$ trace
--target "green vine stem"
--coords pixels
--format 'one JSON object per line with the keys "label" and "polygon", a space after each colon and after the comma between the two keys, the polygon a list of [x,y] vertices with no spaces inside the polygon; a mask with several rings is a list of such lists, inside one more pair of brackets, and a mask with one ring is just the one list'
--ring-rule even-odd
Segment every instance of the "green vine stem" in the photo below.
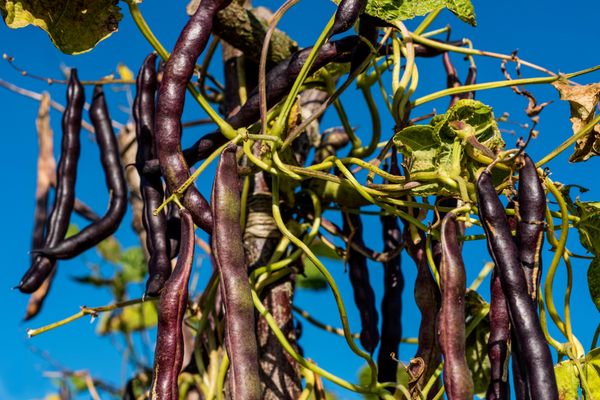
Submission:
{"label": "green vine stem", "polygon": [[281,137],[285,127],[289,114],[303,83],[307,77],[319,51],[329,36],[329,33],[333,25],[336,16],[332,16],[313,47],[307,59],[303,65],[283,105],[278,117],[275,122],[272,128],[272,134],[276,136]]}
{"label": "green vine stem", "polygon": [[272,211],[273,217],[281,233],[289,239],[293,244],[302,249],[306,256],[310,259],[325,278],[329,285],[333,293],[340,316],[346,341],[352,351],[360,357],[366,360],[371,371],[371,385],[375,387],[377,380],[377,367],[370,355],[359,348],[354,341],[349,327],[347,315],[341,295],[335,281],[327,269],[309,247],[294,235],[286,226],[281,216],[279,205],[279,177],[275,176],[272,179],[272,190],[273,194],[272,201]]}
{"label": "green vine stem", "polygon": [[[323,369],[299,355],[290,343],[277,325],[277,323],[269,312],[263,305],[256,291],[252,289],[252,296],[255,308],[265,319],[273,332],[285,351],[300,365],[314,372],[324,378],[344,388],[354,392],[360,393],[377,395],[382,396],[384,399],[391,400],[395,399],[385,389],[379,388],[377,384],[371,386],[367,388],[359,385],[353,384]],[[346,338],[348,333],[345,333]]]}
{"label": "green vine stem", "polygon": [[552,83],[562,79],[569,79],[596,71],[600,69],[600,65],[583,70],[558,76],[529,78],[517,79],[498,81],[469,85],[446,89],[426,95],[415,100],[412,104],[413,108],[434,100],[450,95],[470,92],[473,91],[494,89],[498,88],[523,85],[544,84]]}
{"label": "green vine stem", "polygon": [[94,320],[99,313],[111,311],[122,308],[141,303],[145,301],[153,301],[157,299],[148,299],[138,298],[116,303],[110,305],[95,307],[90,307],[82,306],[79,312],[62,320],[58,321],[36,329],[28,329],[27,334],[29,338],[33,337],[70,323],[87,315],[91,315]]}

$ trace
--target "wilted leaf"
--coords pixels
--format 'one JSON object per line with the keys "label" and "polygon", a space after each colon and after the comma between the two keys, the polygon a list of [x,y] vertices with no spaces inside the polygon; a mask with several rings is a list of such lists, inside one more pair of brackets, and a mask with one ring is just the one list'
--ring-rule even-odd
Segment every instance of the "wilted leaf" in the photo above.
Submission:
{"label": "wilted leaf", "polygon": [[600,259],[596,256],[591,263],[588,269],[587,275],[588,279],[588,287],[593,301],[599,311],[600,311]]}
{"label": "wilted leaf", "polygon": [[[560,92],[560,98],[569,102],[570,108],[572,128],[574,133],[577,133],[595,117],[595,110],[600,99],[600,83],[586,85],[572,86],[562,81],[558,81],[552,84]],[[592,131],[584,137],[578,140],[575,146],[575,151],[568,160],[574,162],[585,161],[592,156],[600,154],[600,125],[596,125]]]}
{"label": "wilted leaf", "polygon": [[578,397],[579,380],[576,367],[571,360],[567,360],[555,365],[554,368],[560,400],[564,400],[577,399]]}
{"label": "wilted leaf", "polygon": [[135,283],[142,282],[144,279],[147,271],[147,267],[141,247],[132,247],[123,252],[119,260],[122,266],[122,277],[126,283]]}
{"label": "wilted leaf", "polygon": [[110,313],[105,313],[101,315],[97,330],[98,334],[103,335],[116,332],[120,332],[127,333],[151,328],[157,324],[157,311],[155,302],[146,302],[132,305],[120,310]]}
{"label": "wilted leaf", "polygon": [[119,243],[114,236],[110,236],[98,244],[96,248],[100,256],[107,261],[116,264],[120,261],[121,257],[121,247]]}
{"label": "wilted leaf", "polygon": [[122,16],[120,9],[113,0],[80,0],[76,2],[68,2],[56,0],[37,1],[33,0],[0,0],[0,10],[7,26],[14,29],[21,28],[31,25],[37,26],[47,32],[55,46],[67,54],[76,54],[89,51],[100,41],[106,38],[116,31]]}
{"label": "wilted leaf", "polygon": [[327,287],[327,282],[323,276],[312,261],[306,256],[302,256],[303,265],[304,269],[303,274],[299,274],[297,277],[296,282],[297,287],[302,289],[317,290],[325,290]]}
{"label": "wilted leaf", "polygon": [[476,24],[474,9],[470,0],[372,0],[367,2],[365,13],[389,22],[400,21],[405,20],[424,15],[439,8],[447,8],[463,21],[475,26]]}

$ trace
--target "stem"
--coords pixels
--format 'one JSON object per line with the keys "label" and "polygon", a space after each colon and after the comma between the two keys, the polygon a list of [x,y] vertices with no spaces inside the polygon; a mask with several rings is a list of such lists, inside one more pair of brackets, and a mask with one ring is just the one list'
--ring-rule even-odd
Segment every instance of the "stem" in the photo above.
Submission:
{"label": "stem", "polygon": [[[135,299],[119,302],[109,305],[91,308],[84,306],[82,306],[79,312],[62,320],[50,324],[36,329],[28,329],[27,334],[29,338],[36,336],[67,324],[83,317],[86,315],[91,315],[94,319],[98,313],[110,311],[141,303],[145,301],[142,297]],[[157,299],[146,299],[146,301],[153,301]]]}

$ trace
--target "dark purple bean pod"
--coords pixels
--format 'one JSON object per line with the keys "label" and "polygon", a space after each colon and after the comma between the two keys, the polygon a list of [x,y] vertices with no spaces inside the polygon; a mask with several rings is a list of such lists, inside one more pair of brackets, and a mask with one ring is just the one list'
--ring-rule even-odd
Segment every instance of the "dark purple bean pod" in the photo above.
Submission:
{"label": "dark purple bean pod", "polygon": [[[148,267],[149,275],[146,287],[145,294],[151,296],[157,296],[171,273],[171,264],[168,252],[169,246],[166,233],[167,225],[165,211],[161,210],[157,215],[152,214],[164,201],[164,191],[161,177],[159,173],[145,173],[140,170],[140,191],[143,201],[142,220],[146,235],[146,243],[149,253]],[[156,83],[156,54],[152,53],[146,57],[138,74],[136,85],[137,91],[133,106],[133,115],[136,126],[137,151],[136,158],[136,165],[142,165],[148,160],[155,159],[154,120]]]}
{"label": "dark purple bean pod", "polygon": [[179,214],[178,206],[174,205],[170,205],[169,212],[167,216],[166,227],[166,233],[168,241],[169,251],[169,257],[172,259],[176,258],[179,252],[180,242],[181,220]]}
{"label": "dark purple bean pod", "polygon": [[[453,88],[461,86],[460,80],[459,80],[457,71],[452,62],[450,58],[450,54],[447,52],[445,52],[442,57],[442,61],[446,72],[447,80],[447,88]],[[457,101],[461,99],[461,94],[455,94],[451,96],[449,107],[452,107]]]}
{"label": "dark purple bean pod", "polygon": [[534,163],[529,156],[525,154],[524,159],[525,164],[519,171],[518,202],[518,210],[519,216],[517,228],[517,244],[519,248],[519,254],[523,271],[525,275],[529,295],[536,303],[538,288],[542,270],[541,253],[544,237],[544,219],[546,207],[546,196]]}
{"label": "dark purple bean pod", "polygon": [[195,243],[194,224],[190,213],[183,208],[180,212],[182,221],[181,232],[181,250],[174,270],[161,292],[158,316],[157,338],[154,361],[153,378],[151,388],[151,400],[179,400],[177,381],[183,364],[184,346],[182,323],[184,318],[188,300],[188,284],[192,269]]}
{"label": "dark purple bean pod", "polygon": [[[371,48],[368,44],[361,40],[353,50],[349,74],[352,75],[360,66],[363,62],[371,53]],[[371,24],[369,19],[360,18],[358,30],[359,36],[363,39],[368,41],[375,49],[377,45],[378,33],[378,27],[372,24]]]}
{"label": "dark purple bean pod", "polygon": [[360,15],[365,9],[367,2],[366,0],[341,0],[339,4],[336,12],[333,26],[330,33],[331,36],[337,34],[344,32],[351,28],[355,23]]}
{"label": "dark purple bean pod", "polygon": [[[397,256],[383,264],[384,272],[384,292],[381,305],[382,322],[381,333],[381,343],[377,360],[378,366],[378,382],[396,382],[398,363],[391,357],[392,352],[397,355],[402,334],[402,294],[404,287],[404,278],[401,267],[401,256],[400,251]],[[402,245],[402,232],[396,216],[383,216],[381,219],[383,230],[384,252],[392,252],[399,249]]]}
{"label": "dark purple bean pod", "polygon": [[96,138],[100,151],[100,157],[110,195],[109,208],[105,215],[99,220],[92,223],[76,234],[59,242],[56,246],[47,245],[42,249],[42,253],[58,259],[70,259],[93,247],[114,233],[118,228],[123,218],[127,208],[127,190],[116,138],[113,131],[110,118],[106,105],[102,86],[98,85],[95,88],[89,114],[95,129]]}
{"label": "dark purple bean pod", "polygon": [[492,180],[491,173],[484,171],[480,176],[477,182],[477,194],[480,218],[487,237],[489,252],[497,266],[498,273],[507,302],[512,326],[520,353],[523,358],[528,378],[531,397],[537,400],[558,400],[558,395],[551,354],[542,331],[535,304],[531,300],[528,294],[526,279],[522,271],[518,248],[513,240],[503,206],[496,193]]}
{"label": "dark purple bean pod", "polygon": [[[378,314],[375,302],[375,295],[370,283],[366,257],[348,245],[347,252],[348,272],[353,290],[354,300],[359,312],[361,323],[360,341],[365,350],[372,354],[377,346],[380,338],[378,328]],[[358,214],[350,214],[348,213],[343,215],[343,232],[353,241],[364,248],[362,220]]]}
{"label": "dark purple bean pod", "polygon": [[[512,372],[515,396],[517,400],[530,400],[528,384],[526,374],[526,369],[523,358],[518,349],[518,343],[514,336],[514,333],[511,329],[510,337],[512,361]],[[518,228],[518,220],[516,215],[506,215],[511,232],[516,232]],[[507,204],[506,210],[514,209],[515,203],[511,201]],[[516,238],[514,238],[515,242],[516,244]]]}
{"label": "dark purple bean pod", "polygon": [[446,394],[449,400],[465,400],[473,398],[474,390],[474,385],[466,358],[465,307],[466,283],[466,273],[462,255],[462,246],[457,237],[461,234],[455,214],[449,212],[443,219],[441,227],[441,238],[442,258],[440,266],[441,308],[438,317],[438,336],[441,350],[444,361],[443,378]]}
{"label": "dark purple bean pod", "polygon": [[[281,100],[288,93],[313,47],[308,47],[297,52],[271,69],[267,74],[266,79],[267,103],[270,108]],[[349,61],[351,55],[359,40],[357,36],[349,36],[344,38],[324,44],[320,50],[311,69],[311,73],[332,62],[340,62]],[[190,166],[206,158],[218,147],[228,140],[219,132],[212,132],[205,135],[189,147],[182,151],[186,162]],[[260,116],[258,90],[256,89],[249,94],[248,99],[238,112],[225,120],[235,129],[250,125],[258,120]],[[157,161],[153,160],[144,164],[144,171],[154,171],[158,166]]]}
{"label": "dark purple bean pod", "polygon": [[232,144],[225,149],[221,155],[217,168],[212,193],[211,202],[213,217],[213,233],[211,243],[213,255],[220,279],[219,286],[223,300],[225,321],[225,345],[230,361],[229,377],[232,400],[258,400],[261,396],[261,387],[259,375],[258,352],[255,331],[255,317],[244,251],[240,221],[241,205],[241,198],[235,153],[237,147]]}
{"label": "dark purple bean pod", "polygon": [[490,334],[488,340],[488,355],[490,362],[490,383],[486,395],[486,400],[508,400],[510,397],[510,390],[508,382],[508,364],[510,353],[509,349],[510,343],[510,320],[505,297],[497,272],[495,270],[492,274],[490,291],[491,296],[489,316],[490,324]]}
{"label": "dark purple bean pod", "polygon": [[[43,243],[44,248],[55,246],[64,239],[68,229],[69,223],[75,200],[75,184],[77,173],[77,165],[80,153],[80,132],[85,95],[83,87],[79,81],[76,70],[72,68],[67,89],[67,105],[62,120],[62,129],[63,133],[61,147],[61,155],[57,169],[57,185],[54,203],[47,225],[46,237]],[[55,267],[56,261],[54,257],[49,257],[42,254],[36,254],[31,266],[22,278],[18,286],[19,290],[24,293],[32,293],[39,288]]]}
{"label": "dark purple bean pod", "polygon": [[526,374],[525,364],[523,358],[520,352],[515,333],[511,330],[511,341],[512,369],[515,397],[518,400],[531,400],[528,381]]}
{"label": "dark purple bean pod", "polygon": [[[408,253],[415,263],[417,268],[417,274],[414,287],[415,302],[421,314],[421,319],[418,336],[418,349],[413,359],[419,362],[411,361],[408,370],[410,376],[409,389],[412,394],[417,395],[429,379],[441,361],[441,356],[436,334],[436,319],[441,303],[440,291],[428,265],[425,248],[425,238],[421,235],[421,241],[416,244],[412,241],[407,225],[404,229],[404,239],[407,246]],[[435,397],[435,390],[431,390],[428,399]]]}
{"label": "dark purple bean pod", "polygon": [[[155,120],[155,126],[156,150],[162,172],[170,192],[174,193],[190,176],[188,165],[181,150],[181,116],[183,112],[186,88],[193,74],[197,59],[204,49],[210,36],[214,15],[229,4],[231,0],[205,0],[190,18],[181,32],[169,59],[166,63],[159,91]],[[186,209],[192,214],[195,224],[205,231],[210,233],[212,229],[212,217],[208,203],[195,186],[191,185],[184,193],[181,200]]]}

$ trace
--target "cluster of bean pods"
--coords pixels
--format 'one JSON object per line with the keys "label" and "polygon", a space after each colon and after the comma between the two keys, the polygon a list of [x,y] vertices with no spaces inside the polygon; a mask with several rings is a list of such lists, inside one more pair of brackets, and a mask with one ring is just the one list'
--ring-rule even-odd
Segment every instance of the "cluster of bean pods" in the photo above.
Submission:
{"label": "cluster of bean pods", "polygon": [[[229,143],[220,154],[209,203],[194,184],[188,185],[191,167],[229,141],[219,130],[205,135],[188,148],[183,150],[181,140],[185,91],[192,78],[197,59],[207,45],[216,13],[228,5],[231,0],[203,0],[183,29],[157,81],[156,54],[148,55],[139,70],[132,112],[135,124],[137,147],[136,162],[143,205],[142,221],[146,234],[148,274],[144,296],[159,298],[157,338],[150,398],[170,400],[179,399],[178,377],[183,367],[184,352],[183,325],[188,307],[188,285],[194,260],[195,226],[210,234],[212,258],[219,287],[218,312],[223,312],[223,342],[229,362],[228,392],[232,399],[254,400],[262,398],[255,312],[242,231],[242,191],[235,143]],[[376,377],[392,391],[397,379],[398,363],[396,359],[402,335],[402,294],[404,282],[400,253],[404,247],[417,266],[414,297],[421,316],[416,354],[408,366],[410,396],[420,398],[422,390],[429,384],[428,398],[433,398],[438,387],[435,372],[443,361],[443,385],[449,400],[472,399],[475,387],[466,358],[466,272],[461,253],[464,228],[455,211],[437,214],[435,223],[440,233],[428,249],[425,235],[407,224],[402,230],[396,216],[381,216],[385,254],[394,254],[383,261],[384,289],[379,316],[369,276],[361,216],[345,211],[340,235],[348,243],[344,253],[361,325],[360,343],[371,357],[379,346]],[[510,222],[497,195],[489,171],[481,172],[476,185],[480,218],[495,265],[491,285],[489,353],[491,376],[487,399],[508,399],[510,391],[507,375],[508,360],[512,352],[514,384],[518,399],[558,399],[550,352],[541,328],[535,305],[541,271],[540,254],[544,231],[545,193],[533,161],[525,154],[519,174],[517,219]],[[56,172],[56,194],[51,212],[47,214],[48,193],[38,198],[30,267],[17,287],[24,293],[33,293],[54,275],[57,260],[76,257],[116,232],[126,212],[127,190],[117,145],[101,85],[95,87],[89,112],[111,201],[105,214],[99,217],[79,206],[92,222],[74,236],[66,237],[72,212],[77,210],[75,187],[80,146],[80,133],[85,93],[75,70],[70,71],[60,157]],[[349,62],[351,74],[363,65],[377,41],[379,21],[361,15],[367,2],[359,0],[341,0],[329,36],[343,33],[358,21],[358,35],[327,41],[318,51],[311,67],[311,73],[333,62]],[[289,92],[313,48],[302,49],[270,69],[266,75],[266,103],[269,108],[282,100]],[[255,87],[241,107],[224,120],[234,129],[248,127],[260,118],[260,91]],[[315,156],[316,164],[325,160],[350,141],[345,132],[335,132],[325,137]],[[442,57],[450,88],[461,84],[447,53]],[[460,210],[455,199],[441,198],[436,206]],[[417,55],[431,57],[441,53],[415,45]],[[401,176],[394,150],[389,174]],[[465,84],[475,84],[477,70],[471,66]],[[427,259],[428,251],[440,276],[437,283]],[[173,194],[176,205],[166,210],[161,205]],[[451,103],[475,96],[472,92],[452,97]]]}

